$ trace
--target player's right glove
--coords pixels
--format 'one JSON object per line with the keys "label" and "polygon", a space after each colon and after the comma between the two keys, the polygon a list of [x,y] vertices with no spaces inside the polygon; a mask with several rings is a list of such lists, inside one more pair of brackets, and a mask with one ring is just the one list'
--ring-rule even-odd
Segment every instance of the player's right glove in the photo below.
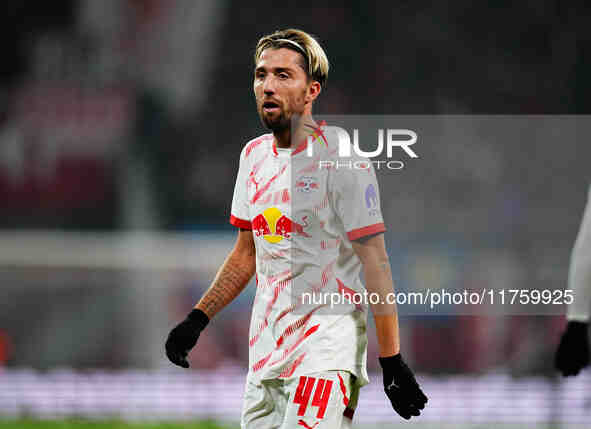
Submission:
{"label": "player's right glove", "polygon": [[174,364],[185,368],[189,368],[189,364],[187,360],[187,356],[189,352],[196,344],[201,332],[209,322],[208,316],[201,310],[197,309],[193,309],[186,318],[174,328],[169,333],[165,346],[166,354],[169,360]]}
{"label": "player's right glove", "polygon": [[561,338],[555,357],[555,366],[564,376],[577,375],[582,368],[586,367],[589,363],[590,357],[588,339],[588,324],[584,322],[569,321],[566,329]]}
{"label": "player's right glove", "polygon": [[425,406],[428,400],[426,396],[420,388],[412,372],[403,360],[400,354],[384,358],[380,357],[379,361],[383,371],[383,379],[384,389],[395,411],[402,417],[407,420],[414,416],[419,416],[421,411]]}

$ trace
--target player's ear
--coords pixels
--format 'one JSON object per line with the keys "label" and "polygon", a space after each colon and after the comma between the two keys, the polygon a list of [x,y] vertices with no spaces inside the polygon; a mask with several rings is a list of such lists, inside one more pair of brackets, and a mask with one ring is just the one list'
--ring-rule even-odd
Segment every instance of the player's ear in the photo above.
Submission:
{"label": "player's ear", "polygon": [[306,97],[306,101],[307,103],[315,101],[322,89],[320,84],[318,81],[312,80],[312,81],[308,87]]}

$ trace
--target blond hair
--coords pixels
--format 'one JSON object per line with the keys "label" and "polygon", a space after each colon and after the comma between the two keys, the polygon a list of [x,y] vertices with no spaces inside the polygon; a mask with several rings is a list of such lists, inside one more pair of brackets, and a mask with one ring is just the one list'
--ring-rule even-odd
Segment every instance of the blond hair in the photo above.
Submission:
{"label": "blond hair", "polygon": [[285,48],[293,50],[301,54],[305,60],[302,66],[308,77],[319,82],[323,87],[327,79],[329,68],[329,62],[326,54],[316,39],[309,34],[301,30],[295,29],[287,29],[274,32],[261,38],[257,43],[254,56],[255,66],[259,60],[261,55],[264,50],[270,48],[274,49]]}

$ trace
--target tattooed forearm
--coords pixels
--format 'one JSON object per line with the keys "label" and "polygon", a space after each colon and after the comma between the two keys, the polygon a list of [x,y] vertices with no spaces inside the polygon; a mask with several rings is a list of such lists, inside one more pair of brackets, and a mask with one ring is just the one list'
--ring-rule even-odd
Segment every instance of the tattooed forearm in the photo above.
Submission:
{"label": "tattooed forearm", "polygon": [[210,287],[195,307],[205,312],[211,319],[224,307],[232,301],[243,290],[250,280],[255,271],[255,260],[254,255],[242,256],[231,253],[219,270],[215,278]]}

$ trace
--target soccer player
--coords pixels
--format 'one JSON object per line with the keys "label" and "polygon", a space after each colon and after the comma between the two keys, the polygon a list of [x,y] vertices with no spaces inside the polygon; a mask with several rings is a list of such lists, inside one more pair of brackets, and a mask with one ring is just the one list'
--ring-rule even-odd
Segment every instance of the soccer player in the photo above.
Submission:
{"label": "soccer player", "polygon": [[555,367],[565,376],[577,375],[589,363],[588,325],[590,316],[591,294],[591,188],[590,186],[587,204],[571,256],[569,271],[569,287],[574,293],[574,301],[568,306],[567,315],[567,327],[561,338],[555,357]]}
{"label": "soccer player", "polygon": [[[396,411],[406,420],[418,415],[428,401],[400,353],[399,331],[390,266],[383,235],[385,229],[380,208],[376,174],[370,162],[359,170],[350,168],[320,168],[318,160],[335,159],[337,135],[333,128],[316,123],[312,117],[312,107],[326,82],[329,66],[325,52],[314,38],[301,30],[289,29],[260,38],[255,50],[254,91],[258,112],[263,124],[272,131],[249,142],[242,149],[229,222],[239,228],[236,244],[219,270],[212,284],[185,320],[171,331],[166,343],[166,354],[174,364],[188,368],[187,355],[210,320],[240,293],[255,273],[257,286],[251,319],[249,339],[249,370],[246,382],[241,422],[242,428],[350,428],[360,387],[369,382],[366,369],[366,338],[367,304],[354,300],[364,290],[359,275],[363,269],[367,291],[381,298],[371,303],[378,341],[385,393]],[[317,294],[336,294],[350,298],[333,307],[326,302],[316,302]],[[304,300],[306,293],[314,296],[314,303]],[[354,158],[357,166],[364,160]]]}

